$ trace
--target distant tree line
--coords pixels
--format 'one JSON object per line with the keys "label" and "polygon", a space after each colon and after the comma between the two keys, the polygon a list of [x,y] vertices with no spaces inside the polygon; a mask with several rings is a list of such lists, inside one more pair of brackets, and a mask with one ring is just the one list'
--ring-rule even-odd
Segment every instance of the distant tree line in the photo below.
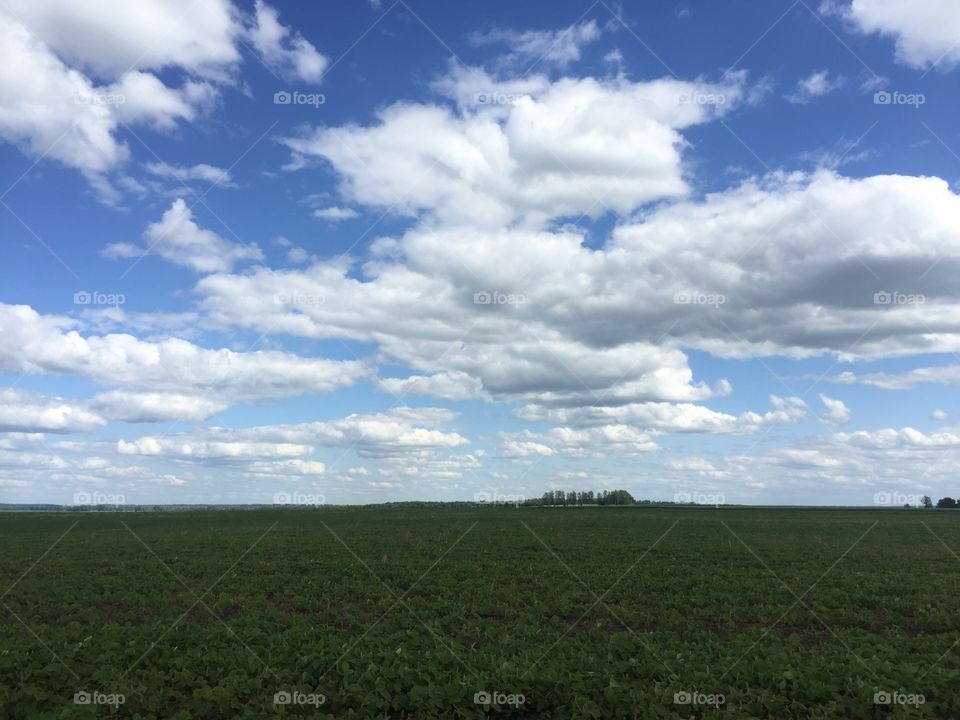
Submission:
{"label": "distant tree line", "polygon": [[570,507],[588,505],[633,505],[637,502],[627,490],[620,489],[611,491],[605,490],[597,492],[593,491],[562,490],[546,491],[540,499],[527,499],[526,504],[533,505]]}
{"label": "distant tree line", "polygon": [[[936,508],[947,509],[951,509],[960,508],[960,498],[955,499],[948,496],[938,500],[935,506]],[[924,495],[921,500],[921,505],[925,508],[934,508],[934,502],[930,496]],[[908,503],[905,507],[911,507]]]}

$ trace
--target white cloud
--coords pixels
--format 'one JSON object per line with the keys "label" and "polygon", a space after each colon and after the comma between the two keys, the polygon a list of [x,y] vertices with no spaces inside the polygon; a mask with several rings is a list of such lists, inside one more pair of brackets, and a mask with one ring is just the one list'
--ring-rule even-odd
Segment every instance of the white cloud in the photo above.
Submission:
{"label": "white cloud", "polygon": [[[155,3],[138,9],[109,10],[104,3],[72,3],[68,9],[58,3],[42,2],[13,2],[16,16],[0,10],[0,107],[0,137],[20,147],[28,156],[50,157],[83,172],[100,198],[109,203],[117,201],[118,193],[105,175],[128,159],[129,148],[114,136],[121,123],[142,123],[167,131],[181,121],[190,121],[211,104],[216,92],[208,83],[188,80],[178,89],[167,86],[156,77],[129,64],[117,68],[117,74],[107,74],[104,82],[96,82],[79,70],[64,63],[44,40],[61,42],[93,59],[122,51],[102,40],[101,34],[113,39],[120,34],[117,22],[132,15],[149,20],[150,13],[163,3]],[[158,27],[150,27],[151,41],[136,49],[138,53],[167,44],[154,41]],[[30,29],[16,19],[23,16]],[[185,52],[183,62],[190,56]]]}
{"label": "white cloud", "polygon": [[196,441],[174,436],[169,438],[146,436],[131,442],[119,440],[117,444],[117,452],[122,455],[162,456],[186,460],[237,459],[302,456],[313,453],[313,446],[285,443],[214,441]]}
{"label": "white cloud", "polygon": [[[834,355],[844,360],[960,350],[960,294],[954,281],[960,265],[955,217],[960,216],[960,199],[941,178],[885,176],[850,179],[825,170],[814,174],[775,174],[699,199],[660,206],[615,227],[611,238],[598,249],[587,248],[583,234],[573,227],[541,232],[520,227],[491,230],[461,224],[416,226],[398,237],[377,240],[362,266],[344,258],[296,270],[256,270],[243,274],[203,277],[196,287],[210,322],[264,332],[375,343],[383,359],[410,369],[411,377],[380,380],[382,389],[452,398],[474,397],[554,408],[622,406],[655,422],[716,432],[748,432],[764,422],[790,421],[798,408],[724,417],[707,409],[663,409],[642,403],[691,404],[730,392],[729,384],[717,381],[712,388],[692,375],[683,347],[727,357]],[[274,302],[278,294],[324,297],[323,303],[293,305]],[[904,302],[916,294],[923,295],[923,304]],[[631,422],[613,414],[610,422]]]}
{"label": "white cloud", "polygon": [[960,62],[960,5],[950,0],[917,0],[907,3],[897,0],[854,0],[841,11],[861,33],[877,33],[892,36],[896,43],[896,58],[898,62],[919,69],[935,66],[942,69],[950,69]]}
{"label": "white cloud", "polygon": [[[9,0],[0,11],[0,135],[32,157],[54,159],[82,172],[100,201],[115,205],[122,199],[121,189],[142,195],[144,187],[130,176],[108,177],[129,158],[130,148],[116,136],[122,125],[142,124],[166,132],[193,121],[216,104],[222,85],[234,82],[241,56],[236,47],[244,37],[255,46],[266,64],[285,77],[317,82],[327,66],[327,59],[297,32],[279,24],[274,8],[257,1],[253,17],[247,17],[228,0],[197,3],[190,0],[148,0],[120,5],[102,0],[65,4],[51,0]],[[183,79],[179,87],[172,87],[159,77],[175,70]]]}
{"label": "white cloud", "polygon": [[[309,393],[321,394],[352,384],[369,375],[367,366],[360,362],[305,358],[277,351],[237,352],[225,349],[207,349],[175,337],[150,343],[127,334],[91,335],[85,337],[75,330],[65,330],[71,323],[63,318],[39,314],[30,307],[0,304],[0,370],[27,373],[65,373],[89,376],[98,385],[130,391],[125,394],[100,396],[98,402],[111,413],[129,418],[173,415],[178,409],[190,418],[199,417],[216,405],[293,396]],[[183,395],[194,396],[193,404],[184,400]]]}
{"label": "white cloud", "polygon": [[826,409],[826,412],[820,416],[827,423],[839,425],[848,423],[851,418],[851,411],[841,400],[828,397],[827,395],[820,393],[819,397]]}
{"label": "white cloud", "polygon": [[506,29],[499,29],[481,33],[473,33],[470,37],[472,43],[478,46],[505,45],[509,48],[508,54],[499,60],[504,64],[519,63],[548,64],[563,68],[574,62],[579,61],[584,47],[600,38],[602,32],[595,20],[590,20],[558,30],[535,30],[521,31]]}
{"label": "white cloud", "polygon": [[483,397],[482,383],[479,379],[461,371],[434,374],[429,376],[413,375],[406,378],[383,378],[378,381],[378,385],[385,391],[397,396],[416,395],[427,395],[435,398],[451,400],[463,400]]}
{"label": "white cloud", "polygon": [[938,384],[952,386],[960,385],[960,364],[916,368],[895,374],[881,372],[858,374],[849,371],[827,378],[833,382],[847,384],[863,384],[890,390],[901,390],[910,389],[923,384]]}
{"label": "white cloud", "polygon": [[[599,215],[611,209],[624,213],[655,199],[681,196],[687,192],[681,155],[685,142],[679,130],[711,120],[733,108],[745,97],[745,76],[733,75],[725,85],[664,79],[638,84],[623,80],[563,79],[553,83],[539,82],[541,90],[499,102],[492,80],[486,90],[492,99],[453,111],[444,105],[398,103],[380,111],[377,126],[320,127],[283,141],[294,151],[290,168],[302,167],[314,159],[326,159],[341,176],[341,193],[351,201],[388,208],[401,212],[427,210],[445,222],[468,223],[475,227],[500,227],[519,217],[534,225],[562,215]],[[440,83],[450,95],[462,97],[461,86],[476,88],[480,71],[462,70]]]}
{"label": "white cloud", "polygon": [[265,258],[259,247],[253,243],[243,245],[226,240],[212,231],[198,226],[194,220],[192,210],[182,198],[178,198],[163,215],[160,221],[150,224],[143,235],[146,246],[142,248],[127,242],[113,243],[104,248],[103,254],[110,259],[137,257],[148,254],[155,254],[168,261],[202,273],[229,272],[235,264],[245,261],[260,261]]}
{"label": "white cloud", "polygon": [[205,420],[227,409],[229,403],[196,396],[173,393],[161,393],[113,391],[97,395],[91,399],[91,406],[107,419],[128,422],[160,422],[175,421],[188,422]]}
{"label": "white cloud", "polygon": [[224,187],[233,185],[232,178],[228,170],[202,163],[187,167],[172,165],[162,162],[152,162],[145,165],[147,172],[157,176],[173,179],[185,183],[193,181],[200,181]]}
{"label": "white cloud", "polygon": [[328,59],[317,51],[315,47],[298,33],[280,24],[277,10],[261,0],[256,0],[254,24],[248,29],[248,38],[266,65],[285,79],[295,79],[311,83],[319,83],[329,63]]}
{"label": "white cloud", "polygon": [[526,405],[515,412],[516,416],[527,421],[558,423],[590,427],[600,425],[617,424],[628,425],[658,432],[724,434],[746,434],[754,432],[766,425],[788,423],[805,417],[807,413],[805,404],[800,398],[771,396],[770,400],[775,409],[762,414],[750,411],[735,415],[719,412],[703,406],[690,403],[644,402],[611,406],[601,405],[588,405],[570,408],[553,408],[540,405]]}
{"label": "white cloud", "polygon": [[175,66],[200,75],[222,76],[226,68],[241,59],[233,40],[239,29],[236,11],[228,0],[211,0],[196,4],[190,0],[140,0],[136,3],[115,3],[103,0],[64,4],[53,0],[7,0],[6,7],[42,40],[65,58],[98,75],[115,77],[133,69],[160,69]]}
{"label": "white cloud", "polygon": [[730,473],[727,471],[719,468],[713,463],[703,458],[697,457],[691,458],[681,458],[667,459],[663,463],[668,469],[682,473],[688,473],[698,477],[717,479],[729,477]]}
{"label": "white cloud", "polygon": [[332,206],[330,207],[316,209],[311,213],[315,218],[334,222],[338,222],[344,220],[359,218],[359,213],[350,208]]}
{"label": "white cloud", "polygon": [[106,424],[105,418],[83,407],[59,398],[50,398],[12,389],[0,390],[0,432],[33,433],[84,433],[91,432]]}
{"label": "white cloud", "polygon": [[[450,421],[453,415],[450,411],[430,408],[420,409],[397,408],[383,413],[355,414],[337,420],[285,425],[261,426],[246,428],[217,428],[203,429],[185,434],[144,436],[132,441],[119,441],[117,448],[121,454],[155,456],[198,461],[233,459],[239,460],[282,457],[302,458],[313,454],[316,446],[343,448],[354,451],[362,457],[386,458],[423,457],[423,453],[456,448],[468,443],[467,439],[457,433],[435,428]],[[319,466],[311,466],[316,471]]]}
{"label": "white cloud", "polygon": [[941,409],[935,409],[931,414],[931,419],[937,421],[943,421],[948,420],[949,416],[947,412]]}
{"label": "white cloud", "polygon": [[819,70],[814,72],[809,76],[799,81],[795,89],[792,93],[785,96],[788,101],[795,104],[806,104],[815,98],[823,96],[843,86],[844,78],[840,77],[830,78],[828,70]]}
{"label": "white cloud", "polygon": [[573,458],[594,457],[604,457],[610,454],[628,456],[655,450],[657,446],[653,439],[656,433],[647,432],[631,426],[614,424],[589,428],[559,427],[540,433],[525,430],[515,433],[500,433],[502,450],[505,457],[522,458],[533,456],[560,456]]}

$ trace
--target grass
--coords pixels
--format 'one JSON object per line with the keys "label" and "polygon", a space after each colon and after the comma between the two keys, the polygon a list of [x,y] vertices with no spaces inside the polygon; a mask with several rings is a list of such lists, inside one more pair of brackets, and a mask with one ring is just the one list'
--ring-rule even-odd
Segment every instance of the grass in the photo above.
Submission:
{"label": "grass", "polygon": [[[145,718],[295,717],[472,718],[491,716],[551,718],[675,718],[680,717],[805,718],[960,717],[957,581],[960,571],[960,514],[926,510],[637,508],[397,507],[131,513],[4,513],[0,522],[2,601],[0,627],[0,710],[8,718],[136,717]],[[90,692],[91,704],[75,703],[77,692]]]}

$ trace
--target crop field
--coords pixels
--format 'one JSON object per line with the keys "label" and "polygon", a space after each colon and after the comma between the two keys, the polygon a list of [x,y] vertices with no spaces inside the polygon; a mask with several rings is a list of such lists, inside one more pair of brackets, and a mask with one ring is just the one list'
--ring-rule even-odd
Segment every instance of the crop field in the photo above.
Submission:
{"label": "crop field", "polygon": [[542,718],[813,718],[960,717],[960,557],[960,515],[949,511],[804,509],[432,507],[384,507],[171,512],[5,513],[0,520],[2,601],[0,628],[0,715],[6,718],[280,718],[480,718],[492,716]]}

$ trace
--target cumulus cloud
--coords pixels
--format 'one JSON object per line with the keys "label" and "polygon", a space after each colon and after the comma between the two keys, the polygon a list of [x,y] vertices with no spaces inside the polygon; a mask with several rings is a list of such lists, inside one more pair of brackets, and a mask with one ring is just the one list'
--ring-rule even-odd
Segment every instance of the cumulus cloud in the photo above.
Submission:
{"label": "cumulus cloud", "polygon": [[913,388],[923,384],[936,384],[952,386],[960,385],[960,365],[955,364],[941,366],[916,368],[900,373],[892,373],[878,372],[859,374],[850,371],[846,371],[828,378],[831,382],[846,384],[863,384],[890,390],[904,390]]}
{"label": "cumulus cloud", "polygon": [[826,395],[821,393],[819,397],[827,411],[821,415],[821,419],[828,423],[833,424],[840,425],[848,423],[851,418],[851,412],[847,406],[841,400],[832,398]]}
{"label": "cumulus cloud", "polygon": [[955,494],[956,467],[960,459],[960,436],[954,428],[926,434],[910,427],[904,427],[831,434],[796,440],[792,446],[774,449],[754,456],[739,456],[728,458],[728,468],[736,472],[744,483],[780,492],[806,493],[807,502],[818,502],[824,492],[832,494],[842,489],[848,501],[859,504],[888,504],[897,496],[912,495],[917,505],[920,495]]}
{"label": "cumulus cloud", "polygon": [[64,4],[49,0],[10,0],[4,4],[48,45],[68,60],[98,75],[115,76],[132,69],[158,70],[173,66],[201,75],[221,76],[225,68],[241,59],[233,41],[239,29],[236,11],[228,0],[213,0],[199,4],[186,0],[144,0],[131,5],[98,1]]}
{"label": "cumulus cloud", "polygon": [[160,177],[172,179],[184,183],[188,183],[192,181],[200,181],[224,187],[233,185],[232,178],[228,170],[202,163],[186,167],[160,162],[152,162],[145,165],[146,172]]}
{"label": "cumulus cloud", "polygon": [[50,398],[12,389],[0,390],[0,432],[33,433],[85,433],[93,431],[106,424],[106,420],[99,415],[77,404],[58,398]]}
{"label": "cumulus cloud", "polygon": [[[166,85],[155,75],[138,68],[150,67],[149,53],[158,47],[177,49],[177,37],[184,38],[183,55],[175,63],[182,66],[196,60],[217,56],[212,39],[207,56],[193,46],[197,36],[187,38],[174,27],[163,43],[154,42],[159,26],[139,27],[151,40],[132,47],[128,42],[138,34],[137,22],[157,20],[174,15],[173,8],[158,2],[114,11],[101,3],[79,3],[63,9],[57,2],[14,2],[10,13],[0,11],[0,103],[5,109],[0,115],[0,136],[33,157],[50,157],[83,172],[104,202],[115,202],[118,192],[105,175],[129,158],[129,148],[115,136],[120,123],[149,125],[167,131],[182,121],[191,121],[212,104],[217,92],[205,81],[186,80],[179,89]],[[196,10],[196,16],[216,15],[218,3]],[[82,57],[81,70],[65,63],[62,57]],[[174,62],[171,55],[154,55],[158,67]],[[104,80],[93,80],[83,71],[84,66],[98,72]],[[134,50],[126,65],[117,59]],[[202,20],[195,28],[205,37]],[[142,52],[145,56],[140,64],[133,62]],[[183,22],[184,13],[179,13],[175,24]]]}
{"label": "cumulus cloud", "polygon": [[896,44],[896,58],[898,62],[919,69],[935,66],[947,70],[960,63],[960,44],[956,41],[960,34],[960,5],[946,0],[919,0],[909,3],[904,3],[897,0],[852,0],[851,4],[842,6],[841,11],[856,29],[863,33],[877,33],[893,37]]}
{"label": "cumulus cloud", "polygon": [[129,422],[203,421],[219,413],[228,407],[229,403],[197,396],[174,393],[163,393],[112,391],[94,396],[91,400],[91,407],[108,419]]}
{"label": "cumulus cloud", "polygon": [[818,70],[798,82],[794,91],[785,96],[788,101],[795,104],[806,104],[815,98],[823,96],[843,86],[845,80],[841,77],[830,79],[828,70]]}
{"label": "cumulus cloud", "polygon": [[[126,393],[101,395],[96,401],[105,411],[118,417],[148,419],[172,416],[179,409],[189,417],[199,417],[219,405],[314,393],[321,394],[352,384],[369,375],[369,368],[362,362],[305,358],[278,351],[238,352],[226,349],[209,349],[175,338],[150,342],[125,334],[94,335],[84,336],[75,330],[66,330],[71,323],[63,318],[39,314],[30,307],[0,304],[0,369],[21,373],[65,373],[88,376],[99,385],[121,389]],[[191,403],[184,396],[190,393],[196,400]]]}
{"label": "cumulus cloud", "polygon": [[520,31],[509,29],[496,29],[481,33],[473,33],[470,37],[471,42],[476,46],[506,45],[509,53],[499,59],[502,64],[523,63],[533,63],[534,67],[542,63],[564,68],[573,62],[579,61],[584,47],[600,38],[601,30],[595,20],[590,20],[558,30],[534,30]]}
{"label": "cumulus cloud", "polygon": [[247,36],[264,63],[272,70],[285,79],[316,83],[320,82],[329,63],[328,59],[298,32],[292,31],[280,23],[277,10],[261,0],[256,0],[254,22],[248,30]]}
{"label": "cumulus cloud", "polygon": [[479,378],[474,377],[464,371],[453,371],[426,376],[420,375],[413,375],[406,378],[381,378],[378,382],[379,387],[385,391],[396,396],[417,395],[427,395],[435,398],[451,400],[466,400],[484,396],[482,383]]}
{"label": "cumulus cloud", "polygon": [[[466,395],[553,406],[620,405],[638,402],[696,402],[731,391],[728,385],[709,386],[693,377],[683,347],[728,357],[833,355],[845,359],[960,351],[958,228],[960,200],[943,179],[882,175],[853,180],[825,170],[815,174],[771,175],[704,198],[658,207],[615,228],[611,238],[599,249],[586,248],[584,234],[572,228],[538,231],[517,227],[489,231],[461,225],[414,227],[400,237],[376,244],[359,274],[347,260],[317,263],[303,270],[257,270],[241,275],[213,274],[197,283],[203,308],[213,323],[318,338],[342,338],[376,343],[385,356],[413,370],[413,377],[384,384],[394,392],[437,392],[439,398]],[[277,304],[278,294],[323,296],[324,303]]]}
{"label": "cumulus cloud", "polygon": [[239,244],[227,240],[208,229],[202,228],[195,222],[191,209],[182,198],[178,198],[158,221],[149,225],[143,235],[146,245],[142,247],[126,242],[113,243],[104,248],[103,255],[112,259],[139,257],[148,254],[155,254],[170,262],[204,273],[230,271],[236,263],[247,261],[262,261],[265,256],[256,244]]}
{"label": "cumulus cloud", "polygon": [[248,428],[211,428],[184,434],[144,436],[131,441],[119,440],[116,451],[126,455],[160,456],[185,460],[242,460],[262,458],[302,458],[313,454],[317,446],[343,448],[354,451],[362,457],[389,458],[420,455],[425,452],[454,449],[468,443],[467,439],[457,433],[436,428],[452,420],[454,415],[449,411],[431,408],[419,409],[397,408],[383,413],[354,414],[337,420],[285,425],[259,426]]}
{"label": "cumulus cloud", "polygon": [[[499,102],[496,87],[487,87],[491,100],[452,110],[444,104],[397,103],[382,110],[374,126],[318,127],[284,141],[294,154],[289,168],[301,168],[313,160],[326,159],[341,176],[341,192],[348,200],[401,212],[428,211],[446,222],[468,222],[475,227],[503,226],[520,217],[535,225],[559,216],[599,215],[612,209],[623,214],[651,200],[682,196],[687,192],[681,154],[685,141],[680,131],[724,114],[745,98],[745,76],[732,74],[724,84],[666,79],[634,84],[625,80],[566,79],[540,84],[540,90]],[[459,85],[477,86],[476,73],[465,70],[445,80],[449,94],[461,95]]]}
{"label": "cumulus cloud", "polygon": [[[280,24],[275,9],[258,0],[249,19],[228,0],[195,3],[188,0],[149,0],[121,6],[100,0],[66,5],[51,0],[10,0],[0,11],[0,135],[32,157],[55,159],[82,172],[101,201],[115,205],[122,196],[119,188],[142,192],[134,178],[108,176],[127,160],[131,150],[116,136],[121,125],[142,124],[164,132],[197,119],[217,102],[222,85],[234,82],[241,56],[236,46],[245,38],[253,44],[265,64],[283,76],[317,83],[327,66],[327,59],[298,33]],[[185,78],[177,88],[159,78],[173,69]],[[194,168],[188,175],[207,172]]]}
{"label": "cumulus cloud", "polygon": [[610,454],[628,456],[655,450],[657,446],[653,439],[655,434],[643,431],[635,427],[617,424],[611,424],[591,428],[557,427],[542,433],[525,430],[515,433],[500,433],[502,451],[505,457],[520,458],[535,456],[582,458],[589,457],[600,458]]}
{"label": "cumulus cloud", "polygon": [[527,405],[515,411],[518,418],[533,422],[561,423],[578,426],[591,426],[611,424],[629,425],[659,432],[722,434],[745,434],[754,432],[766,425],[788,423],[805,417],[807,413],[805,404],[801,398],[771,396],[770,400],[775,409],[764,413],[749,411],[736,415],[716,411],[704,406],[688,403],[645,402],[611,406],[596,405],[572,408],[553,408],[540,405]]}
{"label": "cumulus cloud", "polygon": [[359,213],[350,208],[332,206],[328,207],[315,209],[312,213],[313,217],[332,222],[337,222],[352,219],[359,217]]}

